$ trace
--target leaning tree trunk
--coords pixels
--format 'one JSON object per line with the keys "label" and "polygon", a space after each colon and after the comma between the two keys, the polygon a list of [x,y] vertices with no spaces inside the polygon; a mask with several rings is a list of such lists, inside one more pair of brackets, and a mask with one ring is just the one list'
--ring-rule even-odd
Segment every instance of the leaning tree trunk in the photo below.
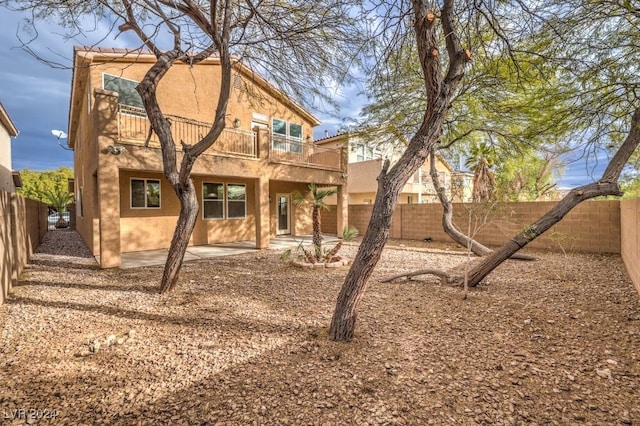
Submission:
{"label": "leaning tree trunk", "polygon": [[527,227],[503,246],[474,267],[469,274],[469,286],[476,286],[497,267],[515,253],[563,219],[572,209],[583,201],[600,196],[614,195],[618,196],[622,195],[618,182],[621,173],[625,165],[640,142],[640,107],[634,112],[631,122],[631,128],[629,134],[608,165],[599,181],[572,190],[555,206],[533,224]]}
{"label": "leaning tree trunk", "polygon": [[470,249],[476,256],[484,256],[492,252],[492,250],[478,242],[474,239],[458,230],[453,223],[453,207],[445,192],[445,188],[440,184],[435,164],[436,158],[433,147],[430,153],[430,174],[435,190],[443,208],[442,225],[446,234],[459,244]]}
{"label": "leaning tree trunk", "polygon": [[391,221],[399,193],[410,177],[421,167],[428,156],[432,146],[441,136],[443,123],[455,90],[464,74],[464,69],[471,56],[469,52],[462,49],[457,33],[454,28],[454,0],[445,0],[439,17],[445,39],[449,63],[446,75],[441,67],[436,28],[436,16],[428,1],[413,1],[414,26],[421,67],[424,74],[427,104],[421,125],[396,164],[389,170],[389,163],[386,161],[378,178],[378,191],[369,224],[353,263],[345,279],[337,300],[329,331],[329,338],[339,341],[350,341],[354,335],[358,306],[364,294],[370,277],[380,257],[385,244],[389,236]]}
{"label": "leaning tree trunk", "polygon": [[[453,222],[453,206],[446,195],[444,187],[440,184],[435,164],[436,159],[435,154],[435,147],[433,147],[430,153],[430,174],[435,190],[443,208],[442,224],[444,232],[457,243],[469,249],[477,256],[485,256],[493,252],[492,250],[457,229]],[[533,256],[515,254],[510,258],[520,260],[535,260]]]}

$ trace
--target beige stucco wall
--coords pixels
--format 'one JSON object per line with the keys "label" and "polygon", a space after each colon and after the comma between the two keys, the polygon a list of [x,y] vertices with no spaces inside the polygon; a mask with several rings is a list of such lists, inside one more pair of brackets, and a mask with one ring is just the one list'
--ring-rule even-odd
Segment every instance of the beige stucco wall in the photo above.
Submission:
{"label": "beige stucco wall", "polygon": [[[157,88],[158,99],[164,114],[178,116],[209,123],[213,121],[220,85],[220,66],[215,62],[205,62],[193,67],[180,63],[173,65],[161,81]],[[267,115],[269,127],[273,118],[280,118],[303,126],[303,140],[309,135],[313,134],[311,121],[301,118],[292,108],[281,103],[272,94],[257,86],[250,84],[249,77],[237,71],[233,74],[243,82],[233,85],[228,106],[228,124],[230,128],[234,119],[239,117],[241,124],[239,129],[250,130],[253,112]],[[151,63],[147,62],[143,63],[124,64],[120,61],[109,61],[105,63],[94,62],[89,74],[90,91],[96,88],[102,88],[103,73],[141,82]]]}
{"label": "beige stucco wall", "polygon": [[640,198],[629,200],[622,200],[620,203],[621,217],[621,255],[626,266],[628,272],[637,290],[640,294]]}
{"label": "beige stucco wall", "polygon": [[[150,64],[123,64],[116,61],[85,68],[85,76],[78,74],[72,102],[74,110],[70,126],[70,140],[74,149],[76,197],[82,187],[82,201],[78,203],[76,228],[95,255],[100,255],[103,266],[118,266],[120,253],[125,252],[169,247],[179,212],[179,203],[168,181],[163,177],[161,152],[157,143],[144,147],[143,142],[119,139],[119,126],[125,125],[118,114],[118,97],[116,93],[101,90],[103,72],[135,80],[140,80]],[[276,234],[275,193],[305,192],[310,182],[339,187],[347,184],[341,170],[330,171],[301,164],[284,164],[271,161],[269,157],[270,133],[266,129],[257,133],[257,158],[228,155],[222,156],[208,151],[194,164],[192,176],[202,210],[201,182],[241,183],[246,185],[246,218],[239,219],[203,220],[201,211],[190,242],[195,245],[255,239],[259,247],[264,247],[269,237]],[[167,114],[211,122],[217,97],[218,65],[206,64],[190,68],[179,64],[171,69],[159,88],[159,98]],[[311,133],[315,118],[299,111],[295,105],[279,102],[272,91],[257,87],[254,91],[260,102],[249,98],[245,89],[234,89],[229,106],[229,127],[236,116],[241,120],[241,129],[249,130],[254,112],[272,117],[303,125],[303,138]],[[139,210],[130,208],[130,181],[132,177],[161,179],[161,208]],[[297,235],[311,233],[311,220],[309,207],[292,207],[291,232]],[[127,151],[119,155],[110,154],[106,148],[112,145],[124,145]],[[179,165],[183,153],[177,151]],[[343,210],[346,223],[346,199]]]}
{"label": "beige stucco wall", "polygon": [[0,191],[6,191],[11,192],[15,189],[13,184],[12,173],[11,148],[11,138],[7,130],[0,124]]}
{"label": "beige stucco wall", "polygon": [[[377,191],[377,177],[379,176],[384,160],[379,159],[364,161],[348,163],[348,179],[349,204],[369,204],[368,200],[375,200],[375,194]],[[398,204],[404,204],[424,202],[437,202],[437,197],[428,195],[418,196],[424,193],[425,188],[424,183],[417,183],[412,178],[403,188],[398,199]],[[423,179],[427,179],[426,183],[431,187],[431,179],[429,175],[430,165],[428,159],[420,170]],[[436,161],[436,170],[448,176],[448,182],[451,182],[451,173],[448,167],[440,161]]]}

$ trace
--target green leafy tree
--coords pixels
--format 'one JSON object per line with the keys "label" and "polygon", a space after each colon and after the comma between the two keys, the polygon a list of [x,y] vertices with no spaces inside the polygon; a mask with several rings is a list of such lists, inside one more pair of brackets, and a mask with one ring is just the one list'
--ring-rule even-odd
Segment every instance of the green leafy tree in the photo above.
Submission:
{"label": "green leafy tree", "polygon": [[43,171],[36,171],[25,169],[20,171],[23,184],[22,188],[18,188],[16,192],[26,198],[46,203],[53,207],[49,200],[49,193],[68,193],[68,179],[73,178],[73,170],[68,167],[61,167],[55,170]]}

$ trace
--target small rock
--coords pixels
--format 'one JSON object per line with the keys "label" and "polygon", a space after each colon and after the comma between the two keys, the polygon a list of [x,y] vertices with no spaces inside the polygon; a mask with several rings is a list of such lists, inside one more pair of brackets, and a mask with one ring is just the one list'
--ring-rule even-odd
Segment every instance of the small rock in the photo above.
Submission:
{"label": "small rock", "polygon": [[607,368],[601,370],[597,369],[596,370],[596,374],[601,377],[604,378],[611,380],[612,378],[611,371]]}
{"label": "small rock", "polygon": [[130,329],[128,332],[128,336],[129,338],[133,338],[136,334],[136,330],[134,329]]}
{"label": "small rock", "polygon": [[115,343],[117,339],[115,335],[112,334],[106,337],[105,344],[106,346],[110,346],[114,344]]}
{"label": "small rock", "polygon": [[611,365],[617,365],[618,363],[618,362],[612,359],[607,359],[606,362]]}
{"label": "small rock", "polygon": [[526,325],[530,325],[532,321],[530,318],[528,318],[524,320],[524,324]]}
{"label": "small rock", "polygon": [[96,353],[98,352],[101,346],[100,340],[96,339],[91,343],[90,348],[91,352]]}

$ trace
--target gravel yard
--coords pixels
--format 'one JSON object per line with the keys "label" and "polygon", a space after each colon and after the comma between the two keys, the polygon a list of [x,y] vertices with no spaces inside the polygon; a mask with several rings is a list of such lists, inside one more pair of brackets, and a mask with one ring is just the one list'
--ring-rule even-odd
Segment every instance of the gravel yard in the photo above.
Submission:
{"label": "gravel yard", "polygon": [[[640,424],[640,298],[629,279],[619,256],[587,254],[562,255],[531,252],[540,259],[533,262],[507,261],[463,301],[462,289],[443,285],[434,276],[381,284],[382,277],[416,269],[460,267],[466,257],[453,249],[388,246],[372,278],[362,303],[354,342],[347,344],[328,341],[327,330],[337,294],[347,269],[308,270],[286,265],[275,250],[184,263],[179,289],[169,296],[156,294],[163,267],[99,270],[74,231],[50,231],[5,305],[1,306],[0,407],[4,424],[32,422],[63,424],[221,424],[225,425],[436,424],[590,424],[595,425]],[[352,258],[357,247],[352,244],[340,252]]]}

